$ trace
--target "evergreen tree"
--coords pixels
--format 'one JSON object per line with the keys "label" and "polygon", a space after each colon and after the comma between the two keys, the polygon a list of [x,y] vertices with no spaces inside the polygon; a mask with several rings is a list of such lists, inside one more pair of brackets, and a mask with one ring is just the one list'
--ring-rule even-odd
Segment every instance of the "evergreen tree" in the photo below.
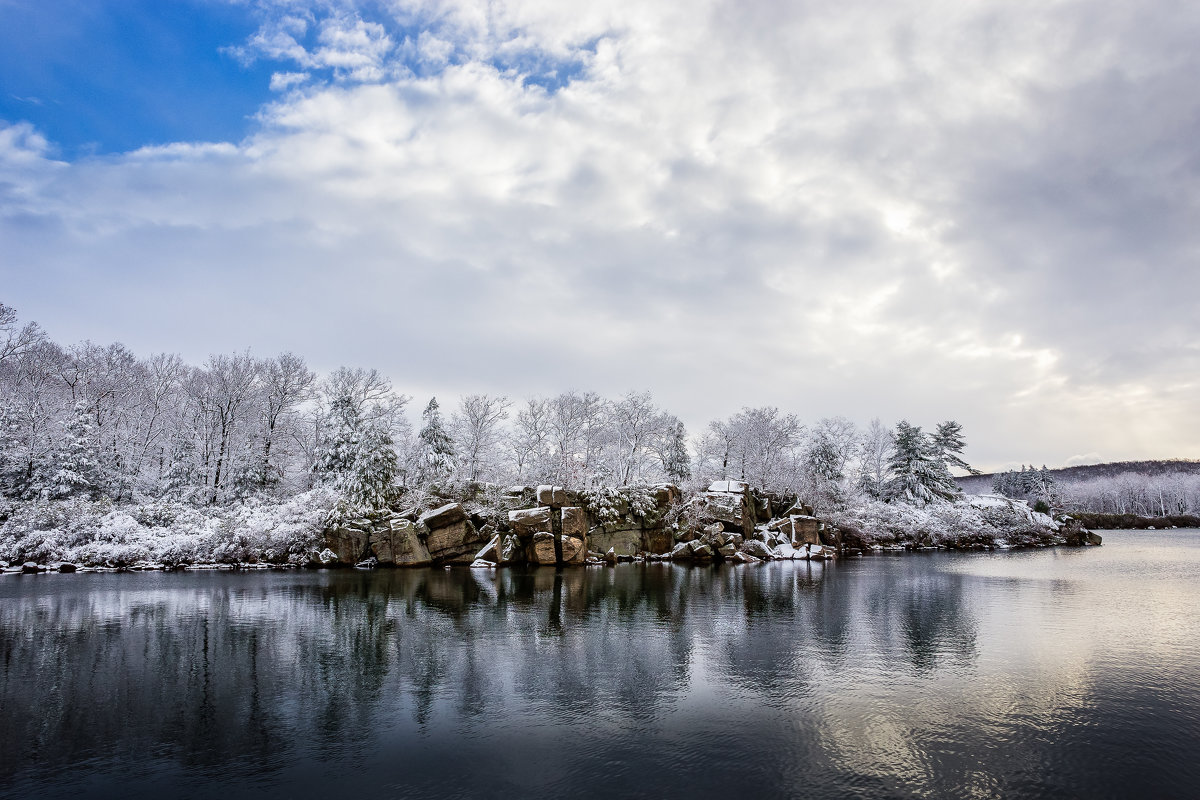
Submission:
{"label": "evergreen tree", "polygon": [[319,444],[313,469],[318,478],[336,484],[340,477],[352,471],[357,458],[361,420],[357,406],[352,397],[348,395],[340,395],[331,402],[328,420],[329,428],[322,437]]}
{"label": "evergreen tree", "polygon": [[965,471],[973,475],[981,474],[980,471],[970,466],[962,457],[965,444],[961,425],[955,421],[949,420],[938,425],[932,440],[935,451],[947,468],[957,468]]}
{"label": "evergreen tree", "polygon": [[399,473],[399,462],[391,435],[379,422],[362,420],[357,405],[350,395],[336,397],[330,407],[330,430],[323,439],[313,471],[318,477],[334,487],[350,510],[369,513],[385,508],[393,499],[395,481]]}
{"label": "evergreen tree", "polygon": [[58,449],[55,460],[56,469],[49,482],[48,492],[50,496],[59,498],[85,494],[92,497],[98,496],[101,478],[99,461],[88,406],[82,399],[75,404],[71,417],[64,423],[65,437]]}
{"label": "evergreen tree", "polygon": [[818,429],[812,436],[804,452],[804,463],[806,476],[810,484],[810,500],[814,505],[840,507],[844,502],[842,483],[845,477],[840,467],[840,459],[836,444],[824,431]]}
{"label": "evergreen tree", "polygon": [[418,435],[420,453],[418,467],[418,481],[428,484],[442,481],[449,477],[454,469],[455,453],[453,441],[444,426],[437,401],[434,396],[422,413],[423,426]]}
{"label": "evergreen tree", "polygon": [[884,496],[888,501],[900,500],[918,505],[939,500],[950,500],[960,495],[960,491],[940,457],[933,441],[920,428],[902,420],[896,427],[893,454],[888,466],[891,476],[884,488]]}
{"label": "evergreen tree", "polygon": [[691,478],[691,461],[686,439],[686,431],[682,422],[677,419],[669,429],[663,455],[663,463],[664,471],[670,480],[677,484],[681,484]]}
{"label": "evergreen tree", "polygon": [[170,450],[165,469],[162,474],[159,485],[161,495],[168,498],[184,500],[191,498],[198,486],[197,447],[194,439],[186,430],[177,430],[172,436]]}

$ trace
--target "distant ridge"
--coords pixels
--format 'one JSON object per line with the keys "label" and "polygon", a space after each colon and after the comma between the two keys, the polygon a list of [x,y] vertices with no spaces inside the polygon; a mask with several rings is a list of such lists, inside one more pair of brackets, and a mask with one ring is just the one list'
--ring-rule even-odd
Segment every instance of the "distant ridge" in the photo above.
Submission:
{"label": "distant ridge", "polygon": [[[1121,474],[1132,473],[1150,476],[1179,473],[1200,474],[1200,459],[1167,459],[1163,460],[1125,461],[1047,469],[1048,473],[1060,482],[1074,482],[1103,477],[1114,477]],[[990,492],[993,478],[997,473],[956,477],[956,481],[966,493],[977,494]]]}

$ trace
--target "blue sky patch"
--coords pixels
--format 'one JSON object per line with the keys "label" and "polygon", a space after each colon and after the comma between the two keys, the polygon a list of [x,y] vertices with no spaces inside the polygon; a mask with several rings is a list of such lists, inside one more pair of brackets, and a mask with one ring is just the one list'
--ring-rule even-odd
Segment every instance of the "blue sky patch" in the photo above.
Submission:
{"label": "blue sky patch", "polygon": [[270,98],[269,81],[274,65],[260,61],[247,66],[222,48],[242,43],[258,26],[249,9],[241,5],[190,0],[19,0],[0,4],[0,118],[8,122],[30,121],[59,148],[56,156],[70,160],[83,155],[115,153],[175,141],[237,141],[246,134],[255,111]]}

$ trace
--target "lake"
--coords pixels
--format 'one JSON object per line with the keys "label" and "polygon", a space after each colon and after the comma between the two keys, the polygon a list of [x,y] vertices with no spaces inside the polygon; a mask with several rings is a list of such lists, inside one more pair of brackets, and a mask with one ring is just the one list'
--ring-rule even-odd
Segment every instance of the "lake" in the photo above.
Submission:
{"label": "lake", "polygon": [[39,575],[0,577],[0,794],[9,797],[559,797],[585,793],[630,797],[1197,797],[1200,787],[1200,531],[1105,532],[1103,548],[877,555],[831,563],[785,562],[747,566],[691,567],[655,564],[563,570],[417,570]]}

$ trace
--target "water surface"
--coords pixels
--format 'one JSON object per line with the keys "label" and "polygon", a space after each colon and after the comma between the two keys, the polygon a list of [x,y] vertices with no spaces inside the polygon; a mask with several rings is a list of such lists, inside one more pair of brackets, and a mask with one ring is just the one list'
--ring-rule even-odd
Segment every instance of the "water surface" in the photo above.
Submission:
{"label": "water surface", "polygon": [[12,797],[305,797],[322,796],[556,797],[583,792],[614,796],[977,797],[1200,797],[1200,531],[1106,532],[1103,548],[875,556],[825,565],[789,562],[749,567],[696,568],[658,564],[565,570],[455,570],[8,576],[0,579],[0,794]]}

